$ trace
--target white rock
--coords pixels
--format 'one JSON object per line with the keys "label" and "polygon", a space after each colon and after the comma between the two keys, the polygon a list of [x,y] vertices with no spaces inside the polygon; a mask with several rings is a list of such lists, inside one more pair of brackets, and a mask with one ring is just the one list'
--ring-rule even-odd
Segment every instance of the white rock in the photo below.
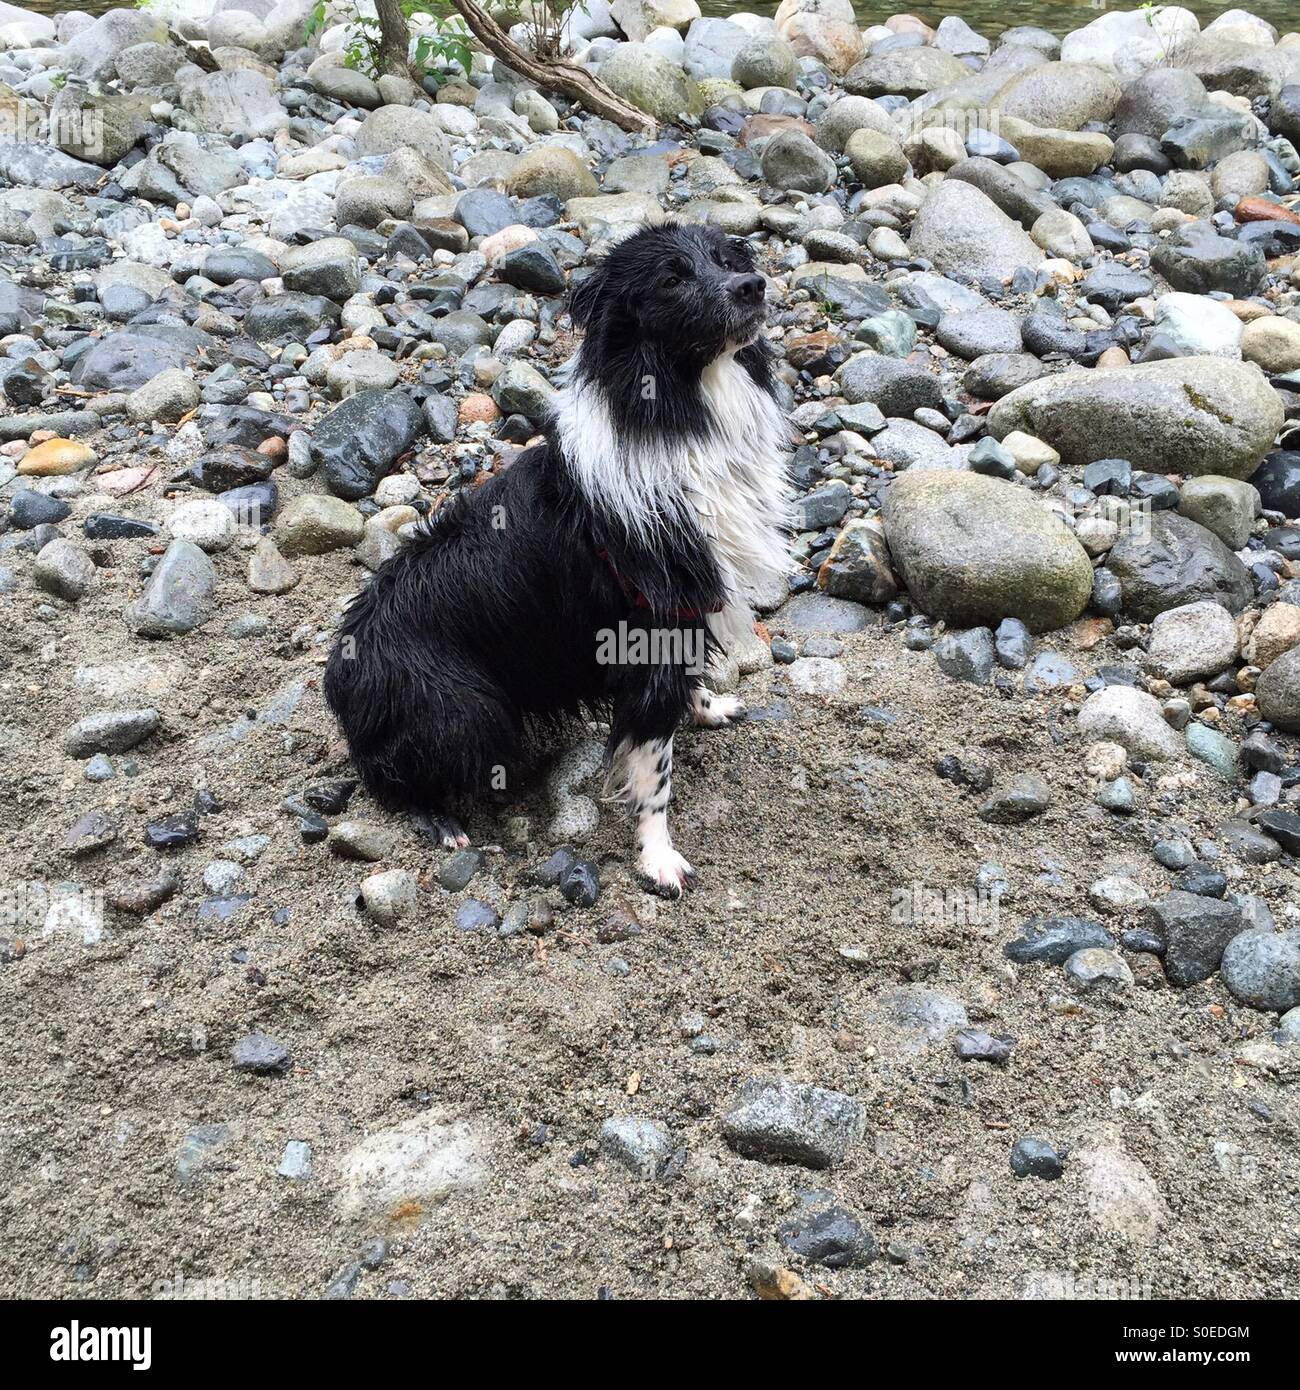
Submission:
{"label": "white rock", "polygon": [[1113,72],[1122,79],[1130,79],[1153,67],[1163,63],[1193,43],[1200,31],[1199,21],[1191,11],[1181,7],[1160,5],[1151,10],[1111,11],[1066,36],[1062,43],[1060,58],[1064,62],[1093,64]]}
{"label": "white rock", "polygon": [[1147,657],[1147,665],[1156,675],[1175,684],[1187,684],[1199,678],[1218,674],[1235,659],[1238,649],[1238,636],[1235,621],[1226,609],[1211,601],[1200,601],[1162,612],[1152,622]]}
{"label": "white rock", "polygon": [[222,503],[213,499],[204,499],[184,503],[177,507],[170,520],[169,527],[173,539],[187,540],[197,546],[206,553],[225,550],[233,543],[237,527],[233,513]]}
{"label": "white rock", "polygon": [[1231,9],[1217,16],[1203,31],[1206,36],[1212,35],[1217,39],[1271,48],[1277,41],[1278,33],[1276,28],[1264,20],[1244,9]]}
{"label": "white rock", "polygon": [[1236,315],[1222,304],[1199,294],[1172,292],[1159,297],[1155,307],[1155,331],[1168,334],[1190,355],[1215,356],[1240,360],[1243,325]]}
{"label": "white rock", "polygon": [[1104,1233],[1123,1237],[1135,1245],[1146,1245],[1154,1240],[1167,1215],[1167,1208],[1151,1174],[1139,1160],[1126,1153],[1118,1136],[1109,1132],[1085,1140],[1073,1153],[1072,1162],[1080,1172],[1089,1216]]}
{"label": "white rock", "polygon": [[1155,759],[1177,759],[1183,750],[1182,741],[1164,719],[1159,702],[1150,694],[1131,687],[1114,685],[1091,694],[1080,709],[1077,719],[1078,730],[1088,742],[1105,741],[1116,743],[1138,756]]}
{"label": "white rock", "polygon": [[343,1157],[338,1203],[345,1213],[357,1216],[367,1211],[386,1212],[401,1203],[437,1200],[453,1189],[478,1186],[488,1173],[488,1148],[485,1138],[465,1122],[444,1122],[431,1112],[417,1115],[394,1128],[365,1138]]}

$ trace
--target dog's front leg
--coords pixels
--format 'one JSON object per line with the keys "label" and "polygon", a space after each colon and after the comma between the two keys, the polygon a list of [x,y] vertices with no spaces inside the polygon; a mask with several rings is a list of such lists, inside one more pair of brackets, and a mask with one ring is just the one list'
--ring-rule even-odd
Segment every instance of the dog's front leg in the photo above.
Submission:
{"label": "dog's front leg", "polygon": [[674,655],[679,644],[664,643],[660,661],[625,665],[619,675],[613,713],[610,748],[618,793],[633,819],[638,853],[638,870],[654,892],[675,898],[694,885],[695,871],[673,845],[668,826],[668,810],[672,790],[673,734],[691,705],[691,695],[699,670]]}
{"label": "dog's front leg", "polygon": [[674,897],[694,886],[695,872],[687,860],[674,848],[668,826],[668,808],[671,798],[673,736],[669,736],[630,746],[625,752],[626,784],[629,810],[633,818],[638,852],[638,869],[654,890]]}

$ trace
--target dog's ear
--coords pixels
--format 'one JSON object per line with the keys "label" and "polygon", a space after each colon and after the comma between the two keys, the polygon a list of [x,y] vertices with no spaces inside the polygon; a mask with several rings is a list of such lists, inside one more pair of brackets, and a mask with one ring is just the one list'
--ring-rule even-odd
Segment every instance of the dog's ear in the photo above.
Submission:
{"label": "dog's ear", "polygon": [[605,268],[603,264],[594,269],[581,281],[571,286],[567,301],[567,310],[575,327],[584,329],[588,326],[604,288],[607,277]]}

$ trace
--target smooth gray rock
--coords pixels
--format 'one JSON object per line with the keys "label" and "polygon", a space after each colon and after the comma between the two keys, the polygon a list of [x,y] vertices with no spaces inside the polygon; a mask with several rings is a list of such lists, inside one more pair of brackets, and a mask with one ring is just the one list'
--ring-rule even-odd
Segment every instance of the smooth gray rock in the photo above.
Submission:
{"label": "smooth gray rock", "polygon": [[1092,567],[1083,549],[1071,533],[1025,490],[1011,483],[969,472],[906,472],[891,484],[883,504],[887,538],[897,568],[920,609],[958,627],[996,626],[1003,618],[1018,618],[1036,633],[1068,624],[1083,611],[1092,589]]}
{"label": "smooth gray rock", "polygon": [[1260,714],[1288,732],[1300,732],[1300,647],[1294,647],[1270,663],[1257,680],[1255,691]]}
{"label": "smooth gray rock", "polygon": [[1194,476],[1210,473],[1236,478],[1249,477],[1268,451],[1283,423],[1283,403],[1261,372],[1249,364],[1212,357],[1188,357],[1109,370],[1075,370],[1034,381],[998,401],[989,414],[989,431],[999,440],[1015,429],[1034,435],[1057,449],[1066,465],[1081,465],[1105,458],[1128,458],[1135,468]]}
{"label": "smooth gray rock", "polygon": [[159,712],[152,708],[97,712],[80,720],[67,730],[63,739],[63,750],[68,756],[79,759],[86,759],[98,754],[119,754],[136,747],[159,728],[161,722]]}
{"label": "smooth gray rock", "polygon": [[216,584],[216,574],[211,560],[198,546],[187,540],[174,539],[158,562],[141,596],[127,611],[127,623],[139,636],[164,637],[188,633],[208,620],[211,615]]}
{"label": "smooth gray rock", "polygon": [[912,255],[928,258],[941,273],[1004,281],[1022,267],[1036,268],[1045,257],[1023,228],[975,186],[960,179],[946,179],[932,190],[913,220],[909,242]]}
{"label": "smooth gray rock", "polygon": [[647,1118],[630,1116],[608,1119],[602,1123],[600,1134],[600,1150],[602,1155],[643,1180],[654,1178],[672,1153],[672,1141],[663,1126]]}

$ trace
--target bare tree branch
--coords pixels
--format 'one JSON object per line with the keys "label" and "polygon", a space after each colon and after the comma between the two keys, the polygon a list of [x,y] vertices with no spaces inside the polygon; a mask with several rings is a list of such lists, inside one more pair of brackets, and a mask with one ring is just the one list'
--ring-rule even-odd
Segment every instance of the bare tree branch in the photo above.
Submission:
{"label": "bare tree branch", "polygon": [[[475,0],[450,0],[471,31],[486,50],[516,72],[545,89],[555,91],[577,101],[595,115],[608,119],[626,130],[653,138],[658,127],[651,117],[623,100],[594,75],[579,65],[559,58],[543,59],[520,48]],[[376,0],[376,9],[382,37],[378,65],[382,71],[407,76],[413,75],[409,62],[410,31],[399,0]]]}

